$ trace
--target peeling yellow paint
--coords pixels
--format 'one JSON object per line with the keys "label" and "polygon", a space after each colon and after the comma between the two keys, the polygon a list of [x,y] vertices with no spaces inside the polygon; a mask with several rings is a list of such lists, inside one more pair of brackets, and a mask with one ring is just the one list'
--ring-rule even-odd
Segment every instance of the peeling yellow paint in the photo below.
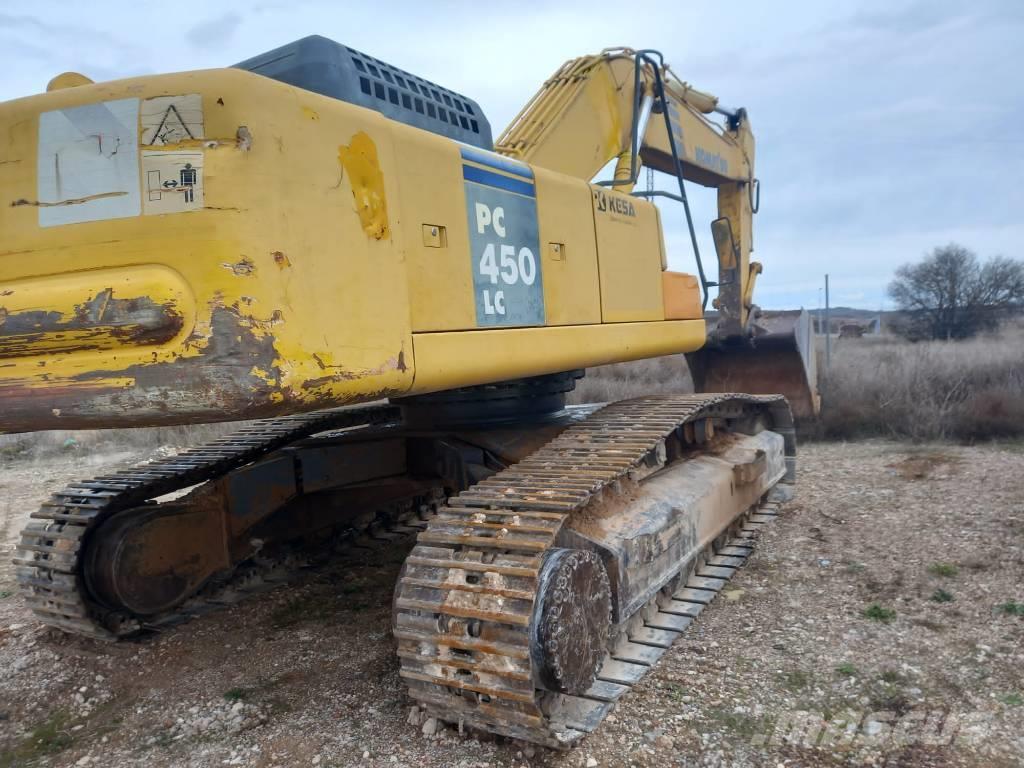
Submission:
{"label": "peeling yellow paint", "polygon": [[350,144],[339,146],[339,159],[348,177],[351,186],[356,208],[363,230],[370,236],[380,240],[390,237],[383,174],[379,165],[376,145],[367,133],[360,131],[353,136]]}
{"label": "peeling yellow paint", "polygon": [[221,266],[230,271],[237,276],[252,276],[256,271],[256,267],[252,260],[247,257],[243,256],[238,262],[232,263],[222,263]]}
{"label": "peeling yellow paint", "polygon": [[263,381],[272,386],[273,386],[277,383],[276,378],[273,372],[265,370],[255,365],[250,371],[250,375]]}
{"label": "peeling yellow paint", "polygon": [[304,105],[301,109],[304,116],[311,120],[319,121],[320,117],[318,113],[314,110]]}

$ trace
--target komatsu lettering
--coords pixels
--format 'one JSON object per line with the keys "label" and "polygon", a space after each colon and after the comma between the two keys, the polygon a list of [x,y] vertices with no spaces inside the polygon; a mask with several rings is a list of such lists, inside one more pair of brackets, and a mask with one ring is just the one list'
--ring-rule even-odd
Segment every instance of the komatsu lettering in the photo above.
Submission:
{"label": "komatsu lettering", "polygon": [[722,174],[728,173],[728,160],[719,154],[710,152],[698,146],[695,151],[695,157],[697,162]]}

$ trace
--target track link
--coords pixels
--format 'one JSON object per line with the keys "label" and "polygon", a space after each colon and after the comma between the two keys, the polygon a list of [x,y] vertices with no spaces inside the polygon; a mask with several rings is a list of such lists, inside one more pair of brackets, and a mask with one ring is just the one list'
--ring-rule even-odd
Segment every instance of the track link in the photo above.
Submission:
{"label": "track link", "polygon": [[531,456],[450,499],[421,534],[406,563],[395,594],[394,623],[401,673],[411,695],[428,713],[440,719],[552,747],[566,748],[597,726],[619,698],[642,677],[745,560],[757,529],[777,511],[774,502],[761,505],[718,550],[706,551],[682,587],[670,595],[659,595],[635,614],[627,635],[615,637],[595,682],[581,697],[539,690],[531,653],[531,624],[544,556],[570,516],[604,493],[617,494],[619,481],[631,476],[637,479],[665,464],[665,437],[693,422],[758,406],[771,415],[775,429],[786,437],[788,457],[793,453],[792,419],[783,397],[732,395],[695,395],[641,398],[609,405],[568,429]]}
{"label": "track link", "polygon": [[[110,610],[92,599],[82,575],[82,560],[89,537],[113,512],[134,508],[158,497],[215,479],[293,442],[321,432],[398,421],[400,414],[398,407],[383,405],[354,408],[341,408],[255,422],[207,444],[164,459],[89,480],[71,483],[31,514],[31,521],[22,532],[14,561],[19,588],[28,606],[42,623],[65,632],[101,640],[114,640],[141,630],[142,622],[137,618]],[[148,626],[172,624],[190,617],[188,608],[145,619]]]}

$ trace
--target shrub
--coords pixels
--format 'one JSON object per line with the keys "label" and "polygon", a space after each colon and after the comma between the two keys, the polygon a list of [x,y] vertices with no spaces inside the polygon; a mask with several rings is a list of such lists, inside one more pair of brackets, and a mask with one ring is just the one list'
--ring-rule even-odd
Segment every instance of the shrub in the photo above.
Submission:
{"label": "shrub", "polygon": [[949,578],[956,576],[959,572],[957,566],[947,563],[942,563],[936,562],[928,566],[928,572],[933,575]]}
{"label": "shrub", "polygon": [[997,606],[997,611],[1006,615],[1024,617],[1024,603],[1018,603],[1014,601],[1009,601]]}
{"label": "shrub", "polygon": [[877,603],[871,603],[863,612],[864,618],[885,623],[889,623],[895,618],[896,614],[895,610],[887,608]]}
{"label": "shrub", "polygon": [[935,341],[914,344],[889,337],[865,337],[861,339],[845,339],[835,344],[831,368],[823,382],[822,434],[827,437],[842,439],[872,436],[907,438],[917,441],[951,439],[966,441],[1024,435],[1024,333],[1006,331],[1002,336],[950,342]]}

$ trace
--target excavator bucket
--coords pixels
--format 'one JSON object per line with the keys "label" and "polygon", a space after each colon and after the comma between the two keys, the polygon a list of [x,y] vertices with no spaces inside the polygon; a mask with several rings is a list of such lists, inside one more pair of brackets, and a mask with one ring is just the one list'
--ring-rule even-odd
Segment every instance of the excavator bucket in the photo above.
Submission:
{"label": "excavator bucket", "polygon": [[752,343],[722,344],[709,343],[699,351],[686,355],[697,392],[742,392],[750,394],[782,394],[787,398],[798,426],[808,428],[816,422],[820,408],[816,362],[815,337],[807,310],[797,312],[764,313],[755,325]]}

